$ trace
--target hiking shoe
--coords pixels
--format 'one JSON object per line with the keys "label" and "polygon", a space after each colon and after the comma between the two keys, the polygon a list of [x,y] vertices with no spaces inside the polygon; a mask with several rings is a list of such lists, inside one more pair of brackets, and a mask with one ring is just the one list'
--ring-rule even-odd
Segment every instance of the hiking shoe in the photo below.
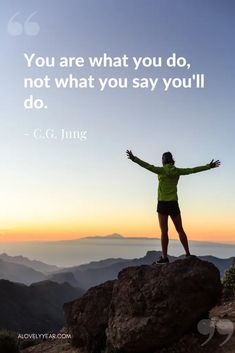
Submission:
{"label": "hiking shoe", "polygon": [[168,257],[164,258],[161,256],[157,262],[157,264],[160,264],[169,263],[169,261]]}
{"label": "hiking shoe", "polygon": [[168,257],[164,258],[161,256],[158,261],[153,263],[154,264],[164,264],[169,263],[169,261]]}

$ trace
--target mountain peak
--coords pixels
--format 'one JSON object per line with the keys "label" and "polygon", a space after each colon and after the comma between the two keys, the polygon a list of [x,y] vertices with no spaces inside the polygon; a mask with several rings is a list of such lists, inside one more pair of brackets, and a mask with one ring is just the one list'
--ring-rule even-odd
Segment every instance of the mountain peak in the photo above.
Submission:
{"label": "mountain peak", "polygon": [[104,236],[106,238],[123,238],[125,237],[118,233],[112,233],[112,234]]}
{"label": "mountain peak", "polygon": [[126,238],[122,235],[117,233],[113,233],[111,234],[102,236],[100,235],[92,236],[88,236],[81,239],[124,239]]}

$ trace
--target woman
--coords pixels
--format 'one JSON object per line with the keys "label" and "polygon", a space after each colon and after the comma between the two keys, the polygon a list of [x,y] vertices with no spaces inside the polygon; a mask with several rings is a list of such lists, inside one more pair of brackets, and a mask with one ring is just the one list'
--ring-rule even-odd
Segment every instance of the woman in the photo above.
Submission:
{"label": "woman", "polygon": [[144,168],[145,168],[158,175],[159,184],[158,185],[158,202],[157,209],[161,234],[162,255],[156,263],[170,263],[167,254],[169,238],[168,237],[168,216],[170,216],[179,235],[179,238],[185,250],[186,256],[190,256],[187,236],[183,228],[182,223],[181,215],[178,203],[177,188],[178,181],[180,176],[199,172],[209,170],[209,169],[219,167],[221,161],[217,160],[213,160],[208,164],[203,166],[192,168],[178,168],[174,166],[175,162],[170,152],[165,152],[162,156],[162,167],[156,167],[145,162],[133,155],[131,150],[126,150],[127,157]]}

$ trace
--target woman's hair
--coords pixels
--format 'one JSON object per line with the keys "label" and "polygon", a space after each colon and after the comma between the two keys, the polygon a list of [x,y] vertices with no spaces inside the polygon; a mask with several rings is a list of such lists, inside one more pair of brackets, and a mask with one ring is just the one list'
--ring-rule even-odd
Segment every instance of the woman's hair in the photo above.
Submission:
{"label": "woman's hair", "polygon": [[162,157],[162,161],[163,165],[167,164],[171,164],[174,165],[175,163],[175,162],[171,153],[172,152],[167,152],[163,153]]}

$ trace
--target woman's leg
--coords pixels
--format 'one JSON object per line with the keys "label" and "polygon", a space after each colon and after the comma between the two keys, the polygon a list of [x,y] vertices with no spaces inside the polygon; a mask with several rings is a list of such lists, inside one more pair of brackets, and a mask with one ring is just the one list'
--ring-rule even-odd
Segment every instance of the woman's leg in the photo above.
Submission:
{"label": "woman's leg", "polygon": [[171,216],[171,218],[173,222],[177,232],[178,232],[179,236],[179,238],[183,246],[186,253],[186,255],[190,255],[190,253],[189,249],[187,236],[183,228],[182,223],[181,214],[179,214],[175,216]]}
{"label": "woman's leg", "polygon": [[160,226],[161,232],[161,236],[162,254],[163,258],[165,258],[167,257],[168,245],[169,240],[168,235],[168,215],[166,215],[158,213],[159,224]]}

